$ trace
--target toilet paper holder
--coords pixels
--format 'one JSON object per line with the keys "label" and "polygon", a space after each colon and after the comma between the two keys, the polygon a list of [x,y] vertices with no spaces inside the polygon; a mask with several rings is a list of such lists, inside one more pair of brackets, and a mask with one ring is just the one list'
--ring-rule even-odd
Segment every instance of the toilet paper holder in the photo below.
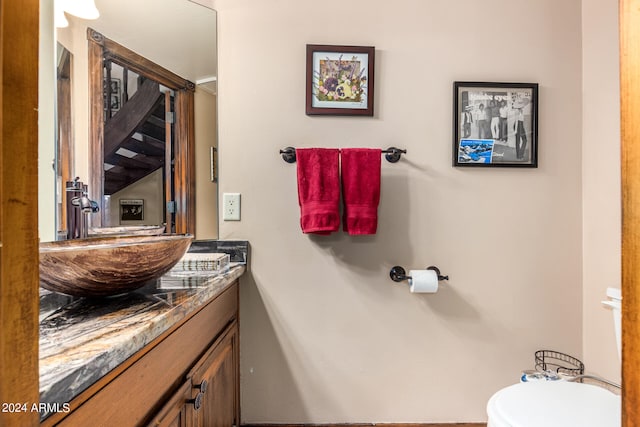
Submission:
{"label": "toilet paper holder", "polygon": [[[411,276],[406,276],[406,271],[403,267],[399,266],[395,266],[391,268],[389,275],[391,279],[395,282],[399,282],[411,279]],[[429,270],[433,270],[436,274],[438,278],[438,281],[449,280],[449,276],[447,275],[445,276],[441,275],[440,269],[435,266],[430,266],[425,269]]]}

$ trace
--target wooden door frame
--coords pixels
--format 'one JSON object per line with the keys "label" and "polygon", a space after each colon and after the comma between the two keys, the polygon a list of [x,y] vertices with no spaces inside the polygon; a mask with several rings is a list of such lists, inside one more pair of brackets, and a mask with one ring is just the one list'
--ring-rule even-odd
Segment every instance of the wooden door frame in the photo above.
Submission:
{"label": "wooden door frame", "polygon": [[640,38],[640,0],[620,0],[619,20],[620,24],[620,79],[621,101],[621,166],[622,188],[622,294],[623,298],[622,321],[622,427],[636,426],[640,419],[640,331],[638,327],[640,323],[640,221]]}
{"label": "wooden door frame", "polygon": [[[195,84],[177,75],[108,38],[91,28],[87,28],[88,50],[90,118],[89,137],[90,169],[89,189],[90,197],[102,205],[104,190],[104,158],[103,73],[103,59],[108,56],[113,62],[122,65],[142,76],[149,78],[174,91],[174,103],[176,119],[174,125],[174,199],[176,203],[175,220],[175,232],[195,234],[195,144],[194,99]],[[105,210],[102,208],[102,213],[92,217],[92,226],[101,226],[104,221]],[[171,229],[167,223],[167,233]]]}
{"label": "wooden door frame", "polygon": [[[0,404],[18,403],[27,405],[10,408],[0,408],[0,426],[38,426],[39,413],[32,410],[32,405],[38,403],[39,393],[38,352],[38,316],[39,306],[37,189],[38,185],[38,78],[39,0],[0,0],[0,56],[2,64],[0,75],[2,82],[0,97],[2,103],[0,119],[0,306]],[[13,409],[7,413],[3,409]]]}
{"label": "wooden door frame", "polygon": [[[57,65],[57,77],[56,104],[57,134],[58,142],[56,150],[56,175],[59,181],[55,184],[58,191],[62,192],[64,183],[73,180],[73,168],[74,164],[73,141],[72,108],[72,56],[71,52],[58,43],[57,50],[63,49],[60,61]],[[56,201],[56,230],[66,230],[67,216],[65,200]]]}

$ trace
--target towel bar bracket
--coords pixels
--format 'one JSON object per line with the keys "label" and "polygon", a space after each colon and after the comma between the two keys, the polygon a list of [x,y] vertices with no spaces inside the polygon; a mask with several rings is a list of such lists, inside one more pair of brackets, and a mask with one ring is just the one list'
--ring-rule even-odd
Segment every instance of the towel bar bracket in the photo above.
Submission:
{"label": "towel bar bracket", "polygon": [[395,147],[391,147],[386,150],[382,152],[385,153],[385,158],[388,162],[393,163],[397,163],[400,159],[402,154],[406,154],[407,150],[405,149],[399,149]]}
{"label": "towel bar bracket", "polygon": [[293,147],[286,147],[286,148],[279,151],[284,161],[291,164],[296,162],[296,157],[295,148]]}

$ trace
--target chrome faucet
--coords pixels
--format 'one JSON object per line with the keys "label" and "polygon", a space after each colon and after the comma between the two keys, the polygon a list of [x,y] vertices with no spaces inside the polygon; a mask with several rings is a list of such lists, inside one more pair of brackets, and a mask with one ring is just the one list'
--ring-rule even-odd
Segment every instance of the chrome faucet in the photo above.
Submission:
{"label": "chrome faucet", "polygon": [[95,213],[99,211],[99,208],[97,202],[90,200],[86,194],[81,197],[74,197],[70,200],[72,205],[80,208],[83,213]]}
{"label": "chrome faucet", "polygon": [[67,239],[73,239],[84,238],[88,236],[88,214],[99,212],[99,207],[97,202],[93,201],[88,198],[88,187],[79,180],[78,176],[72,181],[67,181],[65,190],[67,201]]}

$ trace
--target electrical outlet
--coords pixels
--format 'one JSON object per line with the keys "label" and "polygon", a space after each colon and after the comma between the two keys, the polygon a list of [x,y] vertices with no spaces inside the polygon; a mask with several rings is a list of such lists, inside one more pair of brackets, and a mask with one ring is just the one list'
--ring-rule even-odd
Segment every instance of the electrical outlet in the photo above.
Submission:
{"label": "electrical outlet", "polygon": [[240,193],[223,193],[223,220],[228,221],[240,221],[241,210],[241,206],[240,199],[241,201]]}

